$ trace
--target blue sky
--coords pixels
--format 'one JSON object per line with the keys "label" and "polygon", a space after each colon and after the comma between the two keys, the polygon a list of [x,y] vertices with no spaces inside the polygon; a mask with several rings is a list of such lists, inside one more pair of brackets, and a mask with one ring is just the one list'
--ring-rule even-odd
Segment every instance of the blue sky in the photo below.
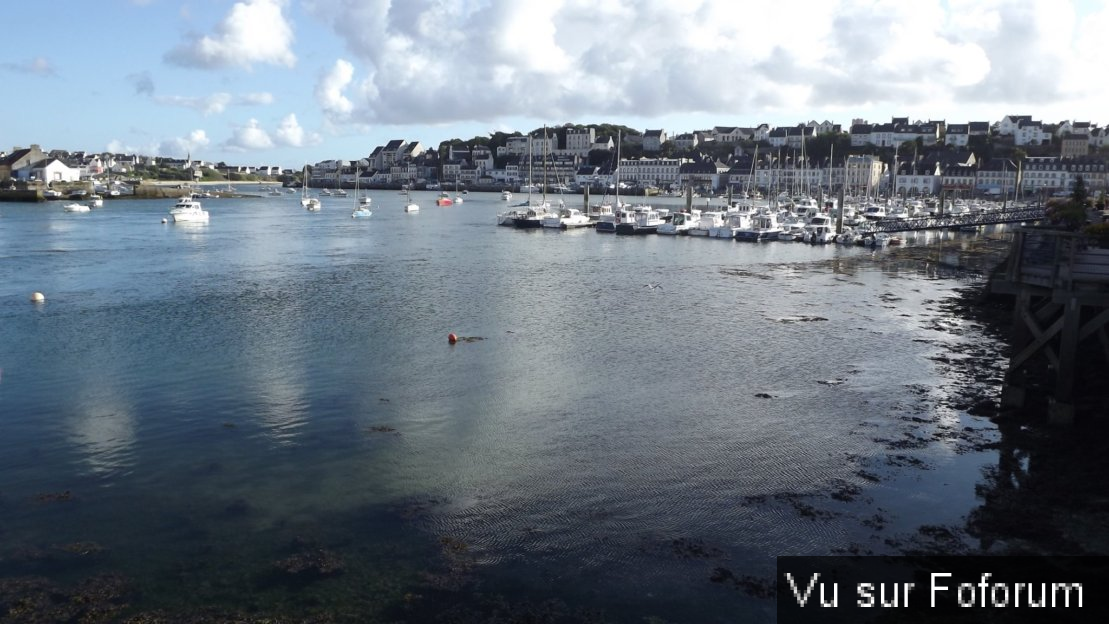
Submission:
{"label": "blue sky", "polygon": [[355,159],[395,137],[434,146],[442,140],[566,123],[621,123],[638,129],[659,128],[675,133],[721,125],[791,125],[812,119],[849,125],[856,118],[880,123],[895,115],[960,123],[997,120],[1007,114],[1027,114],[1048,123],[1069,119],[1106,125],[1109,55],[1102,41],[1109,29],[1107,2],[1048,0],[844,0],[757,2],[742,0],[124,0],[45,0],[5,4],[5,33],[0,70],[7,102],[0,124],[0,151],[36,143],[47,149],[133,152],[257,165],[272,164],[295,168],[326,159]]}

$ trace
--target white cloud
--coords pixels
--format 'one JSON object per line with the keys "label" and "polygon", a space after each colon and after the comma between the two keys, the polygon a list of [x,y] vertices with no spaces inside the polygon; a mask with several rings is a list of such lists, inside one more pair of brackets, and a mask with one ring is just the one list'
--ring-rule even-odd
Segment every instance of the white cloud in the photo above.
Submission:
{"label": "white cloud", "polygon": [[256,63],[293,67],[297,60],[291,49],[294,38],[292,28],[284,16],[285,0],[246,0],[235,4],[227,15],[216,27],[214,35],[192,36],[166,54],[166,61],[183,66],[205,68],[240,67],[249,69]]}
{"label": "white cloud", "polygon": [[181,96],[153,96],[153,100],[158,104],[193,109],[205,115],[219,114],[223,112],[232,99],[230,94],[224,93],[218,93],[203,97]]}
{"label": "white cloud", "polygon": [[326,115],[332,119],[342,119],[348,116],[353,109],[353,103],[342,93],[352,82],[354,69],[352,64],[339,58],[330,70],[324,73],[318,81],[315,90],[315,95],[317,102]]}
{"label": "white cloud", "polygon": [[316,145],[322,142],[322,138],[319,134],[307,132],[299,125],[295,114],[290,114],[283,118],[274,134],[274,140],[277,144],[292,147],[300,147]]}
{"label": "white cloud", "polygon": [[175,157],[182,158],[191,153],[195,155],[209,145],[210,141],[203,129],[192,130],[186,137],[173,137],[154,141],[141,145],[132,145],[116,139],[109,142],[106,146],[106,150],[113,153],[136,154]]}
{"label": "white cloud", "polygon": [[256,92],[254,93],[242,94],[235,97],[233,101],[234,104],[244,106],[260,106],[269,105],[274,102],[274,97],[271,93],[265,92]]}
{"label": "white cloud", "polygon": [[161,105],[182,107],[195,110],[205,115],[222,114],[229,105],[247,106],[266,105],[272,104],[274,100],[272,94],[263,92],[238,95],[234,95],[224,92],[220,92],[201,97],[191,96],[152,96],[153,101]]}
{"label": "white cloud", "polygon": [[[391,0],[316,0],[309,7],[346,42],[346,58],[327,70],[316,86],[317,102],[331,123],[409,124],[499,120],[516,117],[568,121],[609,116],[659,117],[694,112],[755,120],[772,114],[810,118],[826,112],[894,108],[906,114],[939,117],[952,110],[985,103],[1001,110],[1028,110],[1061,101],[1095,100],[1081,94],[1080,86],[1104,100],[1106,89],[1093,77],[1104,56],[1099,44],[1105,30],[1085,25],[1072,3],[1053,0],[834,0],[819,3],[785,0],[759,5],[757,12],[733,0],[545,0],[541,2],[452,0],[395,2]],[[1092,22],[1105,24],[1109,14],[1101,10]]]}
{"label": "white cloud", "polygon": [[232,136],[221,144],[226,150],[239,152],[263,150],[274,147],[274,142],[267,131],[261,127],[258,121],[252,118],[244,125],[234,128]]}

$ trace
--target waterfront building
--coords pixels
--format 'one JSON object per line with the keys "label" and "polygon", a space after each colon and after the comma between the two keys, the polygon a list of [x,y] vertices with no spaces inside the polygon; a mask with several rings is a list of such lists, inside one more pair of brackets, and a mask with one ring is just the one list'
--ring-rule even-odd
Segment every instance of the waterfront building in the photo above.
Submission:
{"label": "waterfront building", "polygon": [[991,195],[1006,195],[1013,196],[1019,184],[1017,163],[1005,158],[994,158],[983,163],[978,170],[976,185],[976,190]]}
{"label": "waterfront building", "polygon": [[886,166],[877,156],[869,155],[851,155],[846,159],[845,168],[845,186],[850,194],[859,194],[864,193],[869,189],[877,188],[881,180]]}
{"label": "waterfront building", "polygon": [[652,185],[662,188],[677,185],[680,178],[682,163],[693,162],[689,159],[669,158],[633,158],[631,159],[621,159],[619,164],[621,181],[629,183],[633,182],[641,186]]}
{"label": "waterfront building", "polygon": [[941,189],[942,178],[938,163],[928,164],[921,161],[905,160],[898,163],[894,184],[894,192],[898,195],[908,196],[937,195]]}

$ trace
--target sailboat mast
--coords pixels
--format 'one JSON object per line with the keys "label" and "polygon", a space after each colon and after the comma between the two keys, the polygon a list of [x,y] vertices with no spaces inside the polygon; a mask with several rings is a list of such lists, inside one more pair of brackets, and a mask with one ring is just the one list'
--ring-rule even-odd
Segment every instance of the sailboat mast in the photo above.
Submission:
{"label": "sailboat mast", "polygon": [[621,144],[622,140],[620,131],[618,129],[616,151],[616,165],[614,173],[615,189],[615,206],[616,210],[619,210],[620,206],[619,196],[620,184],[619,176],[621,152]]}
{"label": "sailboat mast", "polygon": [[547,151],[548,142],[547,127],[544,125],[543,160],[543,187],[542,191],[543,199],[543,203],[545,206],[547,201],[546,196],[548,182],[547,179]]}

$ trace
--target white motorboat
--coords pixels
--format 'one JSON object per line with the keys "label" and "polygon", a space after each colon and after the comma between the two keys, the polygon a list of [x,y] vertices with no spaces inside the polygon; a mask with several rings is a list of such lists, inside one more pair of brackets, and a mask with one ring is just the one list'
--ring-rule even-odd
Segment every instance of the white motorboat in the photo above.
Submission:
{"label": "white motorboat", "polygon": [[192,197],[188,196],[180,199],[169,212],[173,222],[207,223],[209,220],[209,213],[203,209],[201,203]]}
{"label": "white motorboat", "polygon": [[751,225],[738,231],[735,236],[736,240],[741,240],[755,242],[766,240],[777,240],[778,236],[783,230],[778,217],[778,213],[758,213],[751,219]]}
{"label": "white motorboat", "polygon": [[503,201],[507,201],[511,200],[512,196],[512,193],[508,190],[506,189],[501,191],[501,198]]}
{"label": "white motorboat", "polygon": [[699,223],[700,215],[700,211],[694,210],[692,213],[680,212],[675,213],[669,221],[658,226],[657,230],[657,234],[664,235],[688,235],[692,229]]}
{"label": "white motorboat", "polygon": [[644,205],[632,207],[632,218],[627,220],[622,219],[616,226],[615,233],[623,235],[636,235],[655,234],[659,226],[665,223],[662,213],[650,206]]}
{"label": "white motorboat", "polygon": [[885,218],[887,215],[886,206],[876,203],[872,203],[867,205],[863,213],[864,218],[871,221],[876,221]]}
{"label": "white motorboat", "polygon": [[804,224],[800,222],[793,222],[783,226],[783,230],[778,235],[778,240],[781,241],[791,242],[802,241],[806,232],[806,229]]}
{"label": "white motorboat", "polygon": [[594,221],[577,209],[568,208],[562,207],[557,214],[548,216],[542,219],[542,227],[553,229],[574,229],[584,227],[590,227],[594,225]]}
{"label": "white motorboat", "polygon": [[712,230],[723,225],[723,213],[718,211],[702,211],[696,222],[688,231],[688,235],[693,236],[709,236]]}
{"label": "white motorboat", "polygon": [[911,214],[907,206],[899,204],[891,207],[884,218],[886,220],[902,220],[910,218]]}
{"label": "white motorboat", "polygon": [[92,209],[87,204],[73,203],[65,204],[63,207],[63,211],[73,213],[88,212]]}
{"label": "white motorboat", "polygon": [[94,193],[94,194],[88,196],[87,200],[90,207],[93,208],[98,208],[103,207],[104,201],[103,196]]}
{"label": "white motorboat", "polygon": [[739,212],[733,211],[729,211],[724,214],[723,224],[710,230],[709,236],[715,238],[734,239],[739,231],[751,227],[752,217],[751,212],[743,211]]}
{"label": "white motorboat", "polygon": [[812,217],[806,227],[806,233],[801,241],[813,244],[825,244],[834,242],[836,237],[835,230],[835,226],[830,216],[824,215],[817,215]]}

